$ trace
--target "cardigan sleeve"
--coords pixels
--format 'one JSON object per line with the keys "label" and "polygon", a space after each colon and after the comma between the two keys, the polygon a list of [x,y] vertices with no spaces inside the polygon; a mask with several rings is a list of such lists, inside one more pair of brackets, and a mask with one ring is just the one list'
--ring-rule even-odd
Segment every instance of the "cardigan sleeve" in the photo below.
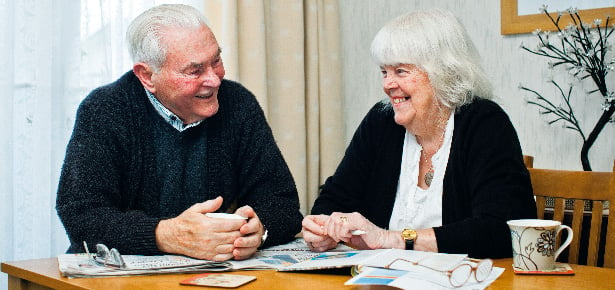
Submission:
{"label": "cardigan sleeve", "polygon": [[360,124],[347,148],[344,156],[334,174],[328,178],[323,186],[311,212],[315,214],[329,214],[333,212],[358,212],[380,227],[387,228],[395,197],[400,168],[400,163],[405,129],[394,122],[392,109],[380,101],[368,112]]}
{"label": "cardigan sleeve", "polygon": [[373,107],[364,118],[355,132],[346,150],[345,154],[333,175],[327,178],[321,187],[319,195],[315,202],[311,211],[312,214],[330,214],[333,212],[348,212],[359,211],[364,201],[363,197],[363,193],[367,185],[371,160],[374,156],[372,154],[375,140],[371,134],[372,128],[375,124],[374,120],[379,110],[377,107]]}
{"label": "cardigan sleeve", "polygon": [[466,253],[473,257],[480,258],[489,257],[493,258],[508,257],[512,255],[510,233],[505,221],[512,219],[525,218],[536,218],[536,209],[528,172],[523,162],[520,144],[513,126],[508,117],[500,107],[489,101],[475,101],[476,104],[470,106],[455,119],[454,137],[444,182],[443,205],[443,226],[434,228],[440,252],[455,253]]}

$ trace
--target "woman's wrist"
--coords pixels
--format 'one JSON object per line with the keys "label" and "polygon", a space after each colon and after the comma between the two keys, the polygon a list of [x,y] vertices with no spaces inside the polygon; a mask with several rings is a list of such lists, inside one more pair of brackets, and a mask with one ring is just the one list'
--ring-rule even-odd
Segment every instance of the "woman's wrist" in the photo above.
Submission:
{"label": "woman's wrist", "polygon": [[397,249],[405,249],[405,244],[401,236],[401,231],[399,231],[385,230],[386,234],[386,238],[382,248]]}
{"label": "woman's wrist", "polygon": [[415,249],[418,250],[432,252],[438,252],[437,240],[435,234],[434,228],[432,228],[417,230],[417,239],[415,242]]}

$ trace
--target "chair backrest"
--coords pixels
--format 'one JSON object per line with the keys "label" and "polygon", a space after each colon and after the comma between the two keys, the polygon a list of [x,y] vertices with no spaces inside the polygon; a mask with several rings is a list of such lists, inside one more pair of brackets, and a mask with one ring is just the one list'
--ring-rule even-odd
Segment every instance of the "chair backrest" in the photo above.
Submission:
{"label": "chair backrest", "polygon": [[523,159],[524,163],[525,164],[527,168],[533,168],[533,160],[534,160],[533,156],[529,155],[523,155]]}
{"label": "chair backrest", "polygon": [[[553,213],[552,219],[563,223],[566,215],[572,215],[571,227],[574,233],[573,239],[568,250],[568,263],[578,263],[582,232],[589,232],[589,237],[587,253],[587,265],[597,266],[598,262],[601,236],[605,237],[603,267],[615,268],[615,174],[610,172],[576,171],[530,168],[529,169],[533,189],[536,200],[538,218],[545,219],[545,212]],[[608,215],[606,233],[602,236],[603,218]],[[591,217],[591,221],[583,223],[585,217]],[[548,199],[552,200],[552,205],[546,205]],[[589,229],[582,229],[589,225]],[[615,173],[615,163],[613,169]]]}

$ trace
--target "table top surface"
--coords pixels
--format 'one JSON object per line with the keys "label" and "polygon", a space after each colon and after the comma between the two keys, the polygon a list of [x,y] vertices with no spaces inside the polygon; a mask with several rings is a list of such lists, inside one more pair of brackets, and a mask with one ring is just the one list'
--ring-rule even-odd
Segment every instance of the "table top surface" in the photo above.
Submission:
{"label": "table top surface", "polygon": [[[58,270],[57,258],[46,258],[2,263],[1,270],[11,276],[30,281],[47,287],[61,289],[197,289],[208,289],[201,287],[180,285],[178,282],[199,274],[169,274],[142,276],[94,278],[76,278],[70,279],[61,276]],[[512,270],[512,259],[495,259],[495,266],[505,268],[504,273],[487,289],[615,289],[615,269],[576,265],[572,265],[575,275],[523,275],[515,274]],[[229,273],[257,276],[256,280],[239,287],[243,290],[258,289],[328,289],[397,289],[392,287],[374,286],[347,286],[343,284],[351,277],[348,268],[341,269],[318,271],[290,272],[280,272],[273,270],[243,271],[234,271]]]}

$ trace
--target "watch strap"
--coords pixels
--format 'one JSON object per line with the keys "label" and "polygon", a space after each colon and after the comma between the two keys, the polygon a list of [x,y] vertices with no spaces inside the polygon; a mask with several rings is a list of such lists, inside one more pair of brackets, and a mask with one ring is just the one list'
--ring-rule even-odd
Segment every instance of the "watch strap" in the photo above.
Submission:
{"label": "watch strap", "polygon": [[414,244],[417,237],[417,233],[415,230],[411,229],[403,229],[402,232],[401,236],[404,241],[406,250],[414,250]]}
{"label": "watch strap", "polygon": [[414,250],[414,239],[405,239],[405,249],[408,250]]}

